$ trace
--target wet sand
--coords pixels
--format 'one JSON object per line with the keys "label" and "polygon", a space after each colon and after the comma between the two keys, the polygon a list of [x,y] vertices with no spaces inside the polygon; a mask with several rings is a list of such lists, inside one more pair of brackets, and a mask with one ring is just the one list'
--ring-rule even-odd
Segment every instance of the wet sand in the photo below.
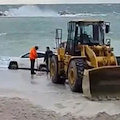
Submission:
{"label": "wet sand", "polygon": [[[59,120],[59,117],[60,116],[67,116],[64,120],[67,119],[71,120],[76,118],[76,120],[81,118],[81,120],[88,118],[91,120],[98,120],[101,118],[102,120],[106,120],[105,117],[109,117],[112,119],[108,119],[109,120],[114,119],[117,116],[120,120],[120,116],[116,115],[120,113],[120,109],[119,104],[120,106],[120,101],[91,101],[86,98],[85,98],[83,94],[75,93],[71,92],[68,85],[61,85],[53,84],[49,78],[49,76],[47,79],[46,73],[38,72],[38,75],[36,75],[32,78],[30,75],[30,71],[24,70],[0,70],[0,96],[2,100],[4,96],[5,97],[9,98],[8,99],[16,98],[21,98],[27,100],[28,100],[34,105],[44,109],[48,111],[52,111],[56,112],[54,113],[57,117],[55,119]],[[111,118],[110,115],[114,115],[116,116]],[[102,113],[98,114],[99,112],[105,112],[107,113]],[[70,117],[70,116],[74,116],[75,117]],[[1,101],[0,99],[0,103],[1,105]],[[6,113],[4,112],[4,114],[8,114]],[[4,120],[6,119],[2,119],[0,120]],[[42,120],[42,119],[43,118],[39,119]],[[47,120],[47,119],[48,118],[44,119]],[[60,118],[62,120],[64,119]],[[96,116],[97,113],[98,115]],[[30,119],[33,120],[35,119]]]}

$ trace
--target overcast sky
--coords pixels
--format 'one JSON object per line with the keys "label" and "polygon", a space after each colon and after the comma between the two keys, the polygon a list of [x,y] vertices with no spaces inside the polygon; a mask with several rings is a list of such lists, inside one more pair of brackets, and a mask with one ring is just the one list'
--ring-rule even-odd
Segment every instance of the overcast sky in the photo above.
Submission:
{"label": "overcast sky", "polygon": [[53,4],[68,3],[120,3],[120,0],[0,0],[0,4]]}

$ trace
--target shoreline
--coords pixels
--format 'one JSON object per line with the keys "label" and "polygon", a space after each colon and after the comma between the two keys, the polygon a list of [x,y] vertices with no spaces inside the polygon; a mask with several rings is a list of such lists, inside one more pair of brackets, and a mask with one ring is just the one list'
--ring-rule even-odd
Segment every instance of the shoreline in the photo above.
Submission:
{"label": "shoreline", "polygon": [[69,114],[77,118],[77,119],[82,116],[82,117],[87,118],[97,117],[97,114],[104,114],[101,116],[107,116],[105,115],[106,113],[110,115],[106,115],[108,116],[113,116],[120,113],[119,100],[117,101],[91,101],[85,98],[83,94],[75,93],[71,92],[71,91],[68,85],[62,86],[64,85],[59,85],[53,84],[49,78],[48,76],[48,79],[45,72],[40,72],[40,74],[38,70],[39,75],[35,75],[33,79],[31,79],[30,74],[30,72],[26,70],[1,70],[0,68],[0,77],[1,75],[0,82],[0,98],[3,97],[13,98],[17,97],[21,99],[26,99],[30,101],[33,105],[37,106],[41,106],[45,109],[52,111],[55,111],[57,115],[58,114],[62,116]]}

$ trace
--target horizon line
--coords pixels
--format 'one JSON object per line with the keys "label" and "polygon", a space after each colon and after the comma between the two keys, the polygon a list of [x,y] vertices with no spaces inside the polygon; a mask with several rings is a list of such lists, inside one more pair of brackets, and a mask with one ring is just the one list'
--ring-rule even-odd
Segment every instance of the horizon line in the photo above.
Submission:
{"label": "horizon line", "polygon": [[106,2],[102,3],[104,2],[98,3],[93,2],[95,3],[93,3],[90,2],[86,3],[0,3],[0,5],[38,5],[42,4],[43,5],[53,5],[51,4],[56,5],[69,4],[120,4],[120,2],[116,2],[112,3],[114,2],[107,3],[109,2]]}

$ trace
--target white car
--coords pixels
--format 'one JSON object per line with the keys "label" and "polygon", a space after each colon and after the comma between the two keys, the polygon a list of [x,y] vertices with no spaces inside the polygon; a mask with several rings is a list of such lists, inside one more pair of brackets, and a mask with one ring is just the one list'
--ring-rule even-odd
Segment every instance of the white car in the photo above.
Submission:
{"label": "white car", "polygon": [[[16,69],[20,68],[25,69],[30,69],[30,64],[29,53],[29,52],[22,55],[19,57],[12,57],[10,60],[8,67],[10,69]],[[46,68],[46,65],[44,61],[45,52],[37,51],[38,57],[35,62],[35,64],[34,68],[38,70],[41,70],[42,68]]]}

